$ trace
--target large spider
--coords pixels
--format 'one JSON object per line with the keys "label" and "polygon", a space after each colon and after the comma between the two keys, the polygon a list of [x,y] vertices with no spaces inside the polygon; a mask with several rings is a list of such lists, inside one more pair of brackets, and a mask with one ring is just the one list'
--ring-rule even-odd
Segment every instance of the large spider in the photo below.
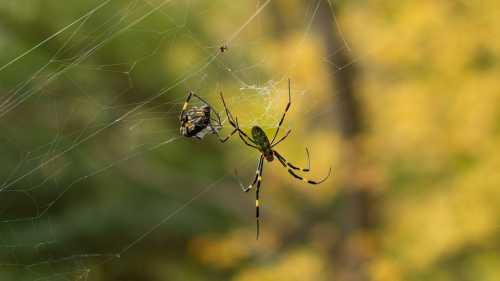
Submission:
{"label": "large spider", "polygon": [[[217,135],[218,139],[223,143],[229,139],[238,130],[233,130],[230,135],[224,138],[220,138],[219,131],[223,126],[220,117],[216,110],[214,110],[212,106],[202,98],[190,91],[183,105],[183,107],[179,117],[180,123],[180,134],[186,137],[201,139],[207,134],[211,133]],[[201,106],[193,106],[188,109],[189,102],[193,96],[199,100],[204,104]],[[213,111],[215,117],[211,116]]]}
{"label": "large spider", "polygon": [[262,172],[264,163],[264,159],[269,162],[273,161],[275,156],[287,171],[295,178],[311,184],[319,184],[325,181],[331,174],[331,166],[327,176],[319,181],[307,179],[297,174],[294,170],[305,172],[310,172],[310,166],[309,153],[306,147],[308,162],[308,167],[304,168],[298,167],[289,162],[279,153],[275,150],[273,148],[288,137],[291,131],[290,129],[279,140],[275,141],[285,117],[291,105],[291,99],[290,80],[288,80],[288,102],[271,141],[262,129],[258,126],[253,126],[251,130],[252,137],[248,136],[245,132],[240,129],[237,118],[233,118],[233,117],[225,102],[222,92],[220,93],[228,120],[231,125],[238,134],[242,141],[248,146],[258,150],[261,154],[257,166],[256,174],[251,184],[247,188],[241,185],[244,192],[250,191],[255,184],[256,186],[256,212],[257,240],[259,236],[259,198],[260,186],[262,179]]}

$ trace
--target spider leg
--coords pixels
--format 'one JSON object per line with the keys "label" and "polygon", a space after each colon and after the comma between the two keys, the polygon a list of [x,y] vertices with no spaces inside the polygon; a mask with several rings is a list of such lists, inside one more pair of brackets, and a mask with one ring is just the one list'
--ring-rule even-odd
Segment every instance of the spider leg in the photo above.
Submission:
{"label": "spider leg", "polygon": [[256,237],[257,241],[259,239],[260,227],[260,219],[259,221],[260,215],[260,205],[259,203],[260,187],[262,179],[263,169],[264,162],[262,160],[262,163],[260,167],[259,174],[257,178],[256,189],[256,233]]}
{"label": "spider leg", "polygon": [[212,109],[214,108],[205,100],[196,94],[192,92],[189,93],[191,94],[195,97],[197,98],[206,105],[210,107]]}
{"label": "spider leg", "polygon": [[[307,178],[305,178],[295,173],[294,170],[299,170],[305,172],[307,172],[311,169],[307,168],[301,168],[294,165],[288,162],[284,157],[280,155],[277,151],[273,150],[273,153],[278,159],[285,168],[287,168],[288,172],[295,178],[301,180],[310,184],[319,184],[323,182],[329,178],[331,174],[331,166],[330,168],[327,176],[320,180],[311,180]],[[306,150],[309,160],[309,153],[307,149]]]}
{"label": "spider leg", "polygon": [[237,122],[237,118],[234,118],[227,106],[222,92],[220,92],[220,94],[226,114],[228,118],[229,123],[241,134],[251,141],[253,143],[255,143],[245,132],[240,129],[238,124]]}
{"label": "spider leg", "polygon": [[271,142],[271,144],[274,143],[275,140],[278,134],[285,117],[291,105],[291,94],[290,85],[291,83],[289,78],[288,81],[288,102],[286,106],[285,111],[282,116],[278,125],[278,127],[275,132]]}
{"label": "spider leg", "polygon": [[[239,180],[239,177],[238,180],[241,187],[244,192],[247,192],[251,190],[253,186],[256,186],[256,202],[255,200],[256,208],[256,238],[258,241],[260,230],[260,220],[259,222],[260,214],[260,205],[259,201],[260,191],[260,187],[262,179],[263,168],[264,162],[264,157],[265,156],[261,155],[257,166],[256,174],[252,183],[247,187],[243,186]],[[235,171],[237,177],[237,172],[235,169]]]}
{"label": "spider leg", "polygon": [[235,128],[237,128],[236,123],[235,125],[233,117],[232,115],[226,104],[224,97],[222,92],[220,92],[220,94],[223,104],[226,114],[228,118],[229,123]]}
{"label": "spider leg", "polygon": [[[258,179],[260,175],[260,171],[263,164],[263,160],[264,158],[262,154],[259,159],[259,160],[256,171],[255,176],[251,184],[247,187],[244,186],[239,179],[238,177],[238,179],[240,186],[242,189],[242,191],[247,192],[251,190],[258,180]],[[237,176],[237,172],[235,169],[235,173]]]}
{"label": "spider leg", "polygon": [[220,142],[223,143],[225,142],[237,132],[237,131],[235,128],[229,135],[224,138],[221,138],[220,134],[217,132],[216,131],[214,132],[217,136]]}
{"label": "spider leg", "polygon": [[307,183],[317,185],[315,184],[320,184],[329,178],[329,177],[331,173],[331,167],[330,167],[328,175],[324,178],[318,181],[319,180],[312,180],[302,177],[298,175],[290,169],[288,169],[288,172],[294,177]]}
{"label": "spider leg", "polygon": [[222,128],[223,126],[220,115],[217,111],[212,108],[212,111],[215,115],[216,119],[212,117],[212,119],[216,124],[219,128]]}
{"label": "spider leg", "polygon": [[194,94],[191,90],[188,94],[188,95],[184,103],[180,114],[179,119],[182,120],[182,118],[184,115],[188,105],[191,98]]}
{"label": "spider leg", "polygon": [[255,141],[244,132],[240,128],[239,124],[238,123],[238,118],[234,118],[233,115],[229,109],[226,104],[226,102],[224,99],[224,95],[220,91],[220,96],[222,100],[222,104],[224,105],[224,109],[226,112],[227,118],[230,124],[237,130],[240,137],[243,141],[246,144],[255,148],[257,148],[256,146],[250,145],[249,144],[242,136],[242,135],[248,139],[251,143],[256,144]]}
{"label": "spider leg", "polygon": [[213,108],[212,111],[215,115],[216,118],[212,117],[211,115],[210,120],[211,121],[213,121],[217,127],[222,128],[223,126],[222,122],[220,118],[220,116]]}
{"label": "spider leg", "polygon": [[[239,125],[236,117],[236,130],[238,130],[240,139],[248,146],[249,146],[258,150],[260,149],[258,148],[260,147],[256,146],[256,142],[246,134],[240,129],[239,130]],[[246,140],[247,138],[248,140],[248,141]]]}
{"label": "spider leg", "polygon": [[[248,142],[240,132],[239,135],[239,136],[242,141],[248,146],[256,149],[258,150],[260,149],[256,146]],[[252,139],[251,141],[253,142]]]}
{"label": "spider leg", "polygon": [[243,131],[240,128],[238,123],[237,118],[233,118],[233,117],[225,102],[222,91],[220,94],[227,117],[229,122],[238,133],[240,138],[246,145],[256,149],[260,149],[256,146],[256,142]]}
{"label": "spider leg", "polygon": [[287,166],[292,169],[295,170],[299,170],[303,172],[309,172],[310,170],[310,155],[308,150],[306,147],[306,151],[308,163],[307,168],[303,168],[296,166],[289,162],[281,155],[277,152],[278,151],[273,150],[273,154],[276,156],[279,161],[283,166],[283,167],[287,168]]}
{"label": "spider leg", "polygon": [[285,140],[289,135],[291,131],[291,129],[289,129],[285,134],[284,136],[280,138],[277,142],[271,145],[271,149],[272,148],[277,145],[281,142]]}
{"label": "spider leg", "polygon": [[[235,127],[232,132],[226,136],[227,137],[222,138],[217,129],[212,126],[212,131],[218,138],[218,139],[221,143],[225,143],[230,138],[238,131]],[[223,127],[222,124],[221,120],[220,122],[220,117],[216,111],[215,113],[218,119],[211,119],[215,122],[216,122],[218,127],[221,128]]]}

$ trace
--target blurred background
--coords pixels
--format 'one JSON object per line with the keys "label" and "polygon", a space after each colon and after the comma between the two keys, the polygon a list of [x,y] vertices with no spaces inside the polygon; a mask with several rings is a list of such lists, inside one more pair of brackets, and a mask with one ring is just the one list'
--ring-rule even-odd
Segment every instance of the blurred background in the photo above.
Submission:
{"label": "blurred background", "polygon": [[[93,0],[64,2],[57,0],[0,1],[0,276],[0,280],[348,280],[497,280],[500,273],[500,144],[500,4],[496,1],[387,1],[221,0]],[[293,130],[289,138],[275,148],[295,165],[307,165],[305,147],[311,151],[311,179],[321,179],[332,166],[332,177],[317,187],[293,179],[277,161],[265,163],[261,193],[261,237],[255,240],[255,194],[241,192],[238,180],[247,183],[254,177],[259,154],[235,137],[223,145],[211,134],[200,140],[179,137],[178,115],[189,89],[206,99],[224,116],[218,93],[222,92],[245,131],[258,124],[272,135],[287,102],[287,78],[291,79],[292,106],[282,128]],[[231,132],[226,121],[221,135]]]}

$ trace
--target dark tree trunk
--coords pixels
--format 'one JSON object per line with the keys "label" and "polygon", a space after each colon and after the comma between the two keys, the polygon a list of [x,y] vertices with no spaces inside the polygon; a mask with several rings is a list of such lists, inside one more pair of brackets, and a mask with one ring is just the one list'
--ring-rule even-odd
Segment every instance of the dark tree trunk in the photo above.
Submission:
{"label": "dark tree trunk", "polygon": [[376,224],[375,207],[373,196],[373,185],[365,179],[366,171],[361,161],[363,155],[361,137],[363,126],[363,121],[361,104],[357,98],[356,87],[359,74],[351,56],[351,51],[343,39],[334,16],[333,8],[328,1],[324,0],[319,8],[316,20],[316,25],[323,40],[325,51],[332,62],[330,66],[331,88],[335,97],[333,106],[337,127],[342,140],[340,149],[342,153],[338,166],[341,170],[346,172],[341,175],[340,185],[335,187],[340,189],[339,196],[336,200],[335,209],[332,213],[334,222],[338,225],[339,234],[330,253],[335,265],[333,269],[337,280],[356,281],[371,280],[367,267],[374,249],[370,232]]}

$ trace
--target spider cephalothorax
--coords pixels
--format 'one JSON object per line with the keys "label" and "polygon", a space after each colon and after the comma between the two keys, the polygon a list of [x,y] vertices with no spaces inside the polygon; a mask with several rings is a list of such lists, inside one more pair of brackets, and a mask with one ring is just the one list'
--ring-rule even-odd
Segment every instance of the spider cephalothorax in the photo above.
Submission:
{"label": "spider cephalothorax", "polygon": [[259,210],[260,206],[259,201],[259,196],[260,186],[262,179],[262,172],[265,158],[269,163],[276,157],[283,167],[287,168],[288,172],[295,178],[311,184],[319,184],[325,181],[330,175],[331,171],[331,167],[326,177],[319,181],[307,179],[297,174],[295,171],[310,172],[310,166],[309,153],[306,147],[306,149],[308,164],[307,168],[300,168],[287,161],[284,157],[275,150],[273,148],[288,137],[290,130],[289,130],[278,140],[275,138],[277,137],[282,124],[291,104],[291,99],[290,80],[288,80],[288,102],[284,112],[280,120],[277,128],[272,137],[271,141],[262,129],[258,126],[252,127],[251,134],[252,137],[248,136],[244,131],[240,129],[237,118],[234,118],[226,104],[221,92],[221,97],[228,120],[231,125],[238,133],[240,138],[246,145],[258,150],[261,154],[257,167],[256,174],[252,183],[248,187],[242,186],[243,191],[248,192],[255,184],[256,188],[256,209],[257,231],[257,240],[259,236]]}

